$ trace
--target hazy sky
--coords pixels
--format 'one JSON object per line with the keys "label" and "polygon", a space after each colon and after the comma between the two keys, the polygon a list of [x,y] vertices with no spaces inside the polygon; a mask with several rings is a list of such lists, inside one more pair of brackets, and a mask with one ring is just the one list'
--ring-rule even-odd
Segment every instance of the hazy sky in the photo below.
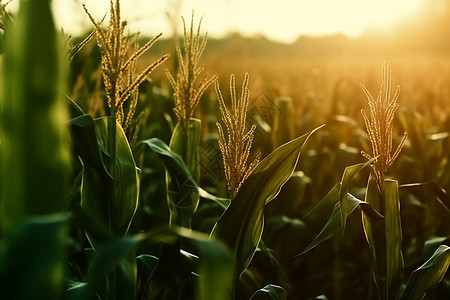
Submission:
{"label": "hazy sky", "polygon": [[[375,25],[387,28],[394,21],[417,11],[424,0],[186,0],[181,3],[180,14],[189,20],[193,8],[197,17],[203,16],[203,30],[207,30],[209,35],[219,37],[231,31],[238,31],[246,35],[262,34],[270,38],[292,43],[300,35],[323,35],[339,33],[355,36],[362,32],[367,26]],[[139,31],[144,34],[153,35],[162,32],[166,36],[170,36],[171,30],[165,13],[169,8],[171,3],[181,2],[178,0],[121,0],[122,16],[128,20],[132,31]],[[109,0],[53,0],[58,23],[67,32],[74,34],[81,33],[91,26],[80,4],[84,2],[95,18],[100,20],[109,8]],[[13,0],[8,6],[13,9],[20,0]]]}

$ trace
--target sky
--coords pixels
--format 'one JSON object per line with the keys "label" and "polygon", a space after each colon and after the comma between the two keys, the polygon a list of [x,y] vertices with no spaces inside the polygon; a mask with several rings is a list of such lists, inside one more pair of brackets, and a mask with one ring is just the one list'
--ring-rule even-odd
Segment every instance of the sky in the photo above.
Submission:
{"label": "sky", "polygon": [[[170,36],[172,32],[166,13],[172,7],[177,3],[181,3],[179,14],[189,21],[193,8],[197,18],[203,17],[202,29],[208,32],[208,36],[221,37],[231,32],[239,32],[245,36],[262,35],[272,39],[288,43],[293,42],[301,35],[323,36],[338,33],[354,36],[361,34],[366,28],[375,26],[384,29],[388,29],[390,24],[415,13],[419,10],[425,0],[183,0],[121,0],[122,17],[126,19],[130,27],[130,31],[152,36],[161,32],[166,36]],[[64,28],[66,32],[76,35],[85,32],[92,27],[80,4],[84,3],[93,16],[98,20],[102,19],[109,7],[109,0],[53,0],[53,5],[58,25]],[[18,0],[14,0],[7,6],[13,10],[17,8]],[[179,16],[176,20],[182,20]]]}

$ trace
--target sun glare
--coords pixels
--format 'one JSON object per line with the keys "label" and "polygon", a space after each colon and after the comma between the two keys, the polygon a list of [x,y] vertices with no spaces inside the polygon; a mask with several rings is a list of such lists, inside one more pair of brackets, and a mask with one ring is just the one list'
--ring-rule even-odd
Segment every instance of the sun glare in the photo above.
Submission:
{"label": "sun glare", "polygon": [[[204,16],[204,27],[208,32],[210,36],[220,37],[230,32],[239,32],[245,35],[263,35],[271,39],[286,42],[293,42],[301,35],[317,35],[321,36],[340,33],[355,37],[368,28],[375,28],[388,30],[394,23],[414,14],[420,10],[425,0],[219,0],[215,1],[203,0],[181,0],[180,15],[189,16],[194,8],[197,16]],[[169,7],[168,1],[131,0],[122,3],[123,14],[128,16],[129,25],[131,29],[138,28],[143,34],[154,35],[162,32],[166,35],[172,33],[165,14]],[[80,6],[78,1],[68,0],[64,1],[52,1],[59,25],[72,34],[80,34],[86,31],[90,25]],[[99,19],[104,15],[109,7],[109,0],[87,0],[83,1]],[[9,5],[10,10],[16,10],[18,5],[19,1],[12,1]]]}

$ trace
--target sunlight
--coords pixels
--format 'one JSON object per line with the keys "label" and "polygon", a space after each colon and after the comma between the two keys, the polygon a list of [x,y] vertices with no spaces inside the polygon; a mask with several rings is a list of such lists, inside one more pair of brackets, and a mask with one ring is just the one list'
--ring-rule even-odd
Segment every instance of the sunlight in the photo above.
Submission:
{"label": "sunlight", "polygon": [[[301,35],[321,36],[339,33],[351,36],[357,36],[369,28],[375,28],[387,30],[395,23],[418,12],[424,5],[424,0],[280,0],[220,0],[216,1],[200,0],[183,0],[181,4],[180,15],[189,16],[194,8],[196,16],[204,16],[204,28],[212,37],[221,37],[230,32],[239,32],[245,35],[263,35],[271,39],[286,42],[293,42]],[[159,1],[131,0],[122,3],[122,13],[126,15],[131,29],[140,30],[143,34],[154,35],[163,32],[165,36],[170,35],[171,31],[165,12],[170,8],[169,1],[157,0]],[[57,23],[70,33],[75,34],[80,34],[88,30],[90,25],[78,1],[73,0],[53,1]],[[99,19],[104,15],[109,7],[109,0],[87,0],[83,1],[92,13]],[[13,11],[17,9],[19,1],[12,1],[7,7]]]}

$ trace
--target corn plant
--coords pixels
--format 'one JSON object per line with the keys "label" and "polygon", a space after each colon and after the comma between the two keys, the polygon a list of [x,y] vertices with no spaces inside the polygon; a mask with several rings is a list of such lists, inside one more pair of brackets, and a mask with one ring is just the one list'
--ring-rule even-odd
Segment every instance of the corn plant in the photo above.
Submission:
{"label": "corn plant", "polygon": [[[362,109],[363,116],[372,146],[373,153],[371,156],[362,150],[362,155],[369,159],[368,162],[346,167],[342,179],[308,214],[315,213],[326,207],[335,204],[334,209],[327,223],[313,241],[301,254],[306,253],[335,234],[341,228],[344,232],[348,216],[359,206],[362,212],[362,220],[364,232],[372,254],[372,272],[380,299],[422,299],[430,288],[437,284],[443,277],[450,263],[446,253],[450,248],[442,244],[427,262],[414,271],[407,283],[403,284],[404,262],[402,247],[402,233],[400,209],[399,186],[396,180],[384,178],[385,172],[398,156],[406,140],[407,134],[405,133],[397,149],[392,153],[393,126],[394,114],[398,106],[397,101],[400,90],[398,86],[394,98],[390,98],[391,84],[391,78],[390,67],[388,63],[382,62],[382,82],[380,91],[376,101],[365,87],[361,86],[369,101],[370,119]],[[348,192],[349,185],[355,175],[368,165],[372,167],[365,193],[364,201],[358,199]]]}
{"label": "corn plant", "polygon": [[[17,16],[8,27],[0,79],[1,132],[1,172],[0,221],[2,249],[0,255],[0,286],[2,297],[10,299],[60,299],[63,291],[64,277],[64,263],[68,230],[68,217],[63,212],[66,206],[65,196],[69,172],[69,143],[65,121],[67,117],[67,109],[63,95],[65,73],[62,58],[59,51],[60,47],[59,35],[55,29],[49,1],[20,1],[20,8]],[[3,5],[1,4],[2,22],[6,22]]]}
{"label": "corn plant", "polygon": [[[229,165],[240,166],[238,170],[229,168],[228,179],[235,177],[239,179],[238,182],[230,180],[232,190],[230,199],[219,199],[210,195],[198,186],[181,156],[174,152],[160,140],[155,138],[142,142],[159,155],[163,161],[169,175],[184,183],[183,185],[185,193],[197,193],[216,202],[225,210],[214,226],[210,233],[210,239],[224,244],[231,250],[232,264],[231,272],[224,280],[230,284],[224,285],[223,300],[234,294],[234,289],[241,275],[247,268],[261,240],[264,224],[264,208],[279,192],[281,188],[294,172],[303,145],[312,133],[308,133],[285,144],[276,149],[258,164],[249,169],[245,166],[251,145],[251,133],[243,134],[246,115],[246,104],[248,100],[248,75],[244,80],[242,96],[238,101],[235,91],[235,83],[232,76],[230,82],[233,115],[227,110],[218,86],[217,92],[224,118],[228,131],[228,144],[221,131],[223,158]],[[178,247],[165,247],[159,261],[152,276],[153,288],[157,296],[162,297],[170,295],[175,298],[180,296],[176,291],[184,290],[186,294],[187,279],[182,280],[179,267],[176,269],[175,261],[179,264],[183,262],[183,256]],[[238,147],[242,147],[238,153],[243,157],[236,157],[236,161],[229,160],[227,153]],[[163,289],[156,284],[161,282],[161,277],[174,283]],[[262,290],[256,293],[264,295],[269,292]],[[233,173],[242,171],[247,169],[247,173]],[[278,289],[271,286],[268,290]],[[240,221],[236,222],[237,217]]]}
{"label": "corn plant", "polygon": [[[207,38],[206,34],[201,41],[200,36],[201,20],[199,21],[197,32],[194,34],[194,11],[192,14],[189,32],[187,32],[184,18],[183,17],[184,33],[184,51],[182,51],[180,44],[176,43],[176,51],[179,64],[177,75],[175,79],[167,69],[166,72],[167,76],[174,90],[173,96],[175,104],[174,111],[178,119],[178,121],[173,131],[169,146],[174,152],[179,154],[183,158],[195,181],[199,182],[200,171],[198,163],[199,159],[198,154],[198,147],[200,142],[201,132],[201,123],[199,119],[193,118],[195,110],[203,94],[212,82],[216,79],[217,75],[212,76],[202,75],[203,67],[198,65],[200,58],[206,46]],[[179,225],[190,228],[192,215],[196,211],[199,201],[199,195],[188,191],[191,197],[184,197],[176,178],[171,177],[168,173],[165,178],[169,189],[168,200],[170,211],[170,223]]]}
{"label": "corn plant", "polygon": [[[259,111],[257,97],[251,99],[249,74],[245,73],[240,91],[233,74],[229,79],[229,90],[225,91],[217,75],[205,75],[199,59],[208,63],[207,36],[201,36],[201,19],[195,27],[194,12],[188,25],[183,18],[184,36],[174,48],[177,69],[158,79],[153,71],[168,59],[168,55],[157,55],[145,66],[140,65],[147,55],[166,43],[157,36],[141,43],[139,35],[127,35],[127,22],[121,17],[120,0],[110,0],[108,21],[96,21],[86,6],[80,8],[92,23],[94,29],[72,47],[70,37],[59,35],[52,20],[50,1],[21,0],[18,16],[9,16],[4,1],[0,3],[0,299],[218,299],[315,299],[364,297],[386,299],[446,298],[450,252],[447,223],[450,200],[448,196],[448,117],[430,121],[430,116],[411,111],[406,100],[399,111],[400,88],[392,94],[390,64],[382,62],[380,91],[375,99],[363,84],[362,90],[368,100],[368,110],[346,109],[346,104],[359,100],[350,97],[358,87],[339,79],[334,88],[331,103],[326,102],[327,84],[301,69],[294,76],[303,78],[292,98],[270,90],[270,85],[261,84],[264,93],[277,113],[270,118]],[[201,170],[205,143],[211,140],[216,164],[224,167],[215,182],[207,181]],[[95,86],[97,99],[104,107],[100,114],[90,115],[88,100],[91,82]],[[398,136],[394,124],[398,119],[410,135]],[[72,81],[68,84],[66,66],[71,68]],[[324,115],[327,120],[327,128],[318,127]],[[202,129],[201,120],[208,120],[208,127]],[[206,92],[214,81],[216,91]],[[312,93],[301,89],[311,85]],[[329,189],[320,202],[318,196]],[[333,237],[331,246],[325,243]]]}

